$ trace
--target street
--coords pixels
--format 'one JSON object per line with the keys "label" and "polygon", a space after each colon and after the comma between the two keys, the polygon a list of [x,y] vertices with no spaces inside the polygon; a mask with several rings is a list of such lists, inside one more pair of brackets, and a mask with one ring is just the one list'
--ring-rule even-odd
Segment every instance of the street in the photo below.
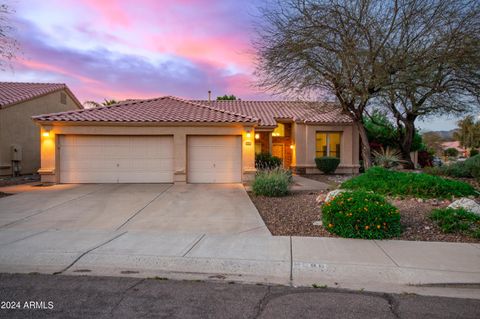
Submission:
{"label": "street", "polygon": [[[196,281],[176,281],[163,278],[139,278],[76,276],[25,274],[0,274],[0,318],[7,318],[136,318],[140,317],[153,318],[455,318],[480,318],[480,300],[421,296],[410,294],[387,294],[352,291],[319,287],[315,288],[298,288],[283,286],[272,286]],[[16,307],[21,309],[2,309]]]}

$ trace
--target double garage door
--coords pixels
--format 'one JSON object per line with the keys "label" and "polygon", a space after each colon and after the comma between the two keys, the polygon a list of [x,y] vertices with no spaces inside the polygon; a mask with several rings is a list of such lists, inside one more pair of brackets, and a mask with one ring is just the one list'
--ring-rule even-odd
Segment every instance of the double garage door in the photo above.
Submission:
{"label": "double garage door", "polygon": [[[172,136],[97,136],[65,135],[60,137],[60,165],[59,170],[61,183],[172,183],[174,168],[174,145]],[[187,178],[189,183],[230,183],[241,182],[241,138],[236,136],[192,136],[187,139]]]}

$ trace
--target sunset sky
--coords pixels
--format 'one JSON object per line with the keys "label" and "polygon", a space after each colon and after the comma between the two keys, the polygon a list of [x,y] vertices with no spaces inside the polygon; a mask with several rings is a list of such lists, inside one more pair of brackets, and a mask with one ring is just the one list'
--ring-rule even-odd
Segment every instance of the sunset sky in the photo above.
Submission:
{"label": "sunset sky", "polygon": [[[207,98],[207,91],[212,89],[213,95],[233,94],[244,99],[273,99],[270,95],[257,91],[254,87],[254,55],[250,44],[254,33],[252,23],[258,15],[257,7],[263,1],[245,0],[180,0],[172,1],[150,0],[28,0],[9,0],[9,4],[16,12],[11,18],[16,29],[15,36],[20,46],[18,57],[11,68],[0,73],[0,81],[56,82],[66,83],[81,101],[110,99],[145,98],[171,95],[187,98]],[[453,120],[419,123],[422,128],[449,129],[455,126]]]}

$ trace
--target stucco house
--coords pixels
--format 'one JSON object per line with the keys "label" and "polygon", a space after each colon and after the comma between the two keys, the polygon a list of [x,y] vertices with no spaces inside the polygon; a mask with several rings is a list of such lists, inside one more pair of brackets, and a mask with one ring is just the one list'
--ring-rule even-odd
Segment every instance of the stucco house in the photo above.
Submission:
{"label": "stucco house", "polygon": [[25,174],[36,173],[40,166],[40,132],[37,125],[31,121],[31,117],[35,115],[63,111],[82,109],[82,105],[68,88],[65,84],[39,83],[0,82],[0,176],[5,175],[12,175],[14,171],[18,174]]}
{"label": "stucco house", "polygon": [[255,172],[255,153],[269,152],[282,158],[284,166],[297,172],[318,173],[313,158],[326,155],[339,157],[341,161],[337,173],[356,173],[359,168],[359,139],[357,130],[348,117],[332,104],[276,101],[193,101],[167,96],[148,100],[129,100],[110,106],[35,116],[34,120],[41,128],[41,167],[39,171],[44,182],[68,183],[133,183],[137,182],[160,183],[220,183],[241,182],[251,179]]}

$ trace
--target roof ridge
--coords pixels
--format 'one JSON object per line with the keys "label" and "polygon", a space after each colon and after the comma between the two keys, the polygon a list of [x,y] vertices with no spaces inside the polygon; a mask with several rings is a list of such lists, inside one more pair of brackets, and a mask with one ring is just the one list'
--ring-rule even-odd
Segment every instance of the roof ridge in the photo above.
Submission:
{"label": "roof ridge", "polygon": [[54,82],[23,82],[5,81],[0,81],[0,84],[35,84],[53,85],[62,85],[66,86],[66,83]]}
{"label": "roof ridge", "polygon": [[172,96],[167,96],[167,98],[170,98],[175,100],[193,105],[197,107],[207,108],[208,109],[214,111],[216,111],[231,115],[237,116],[248,119],[253,120],[259,121],[259,119],[254,117],[242,114],[229,111],[212,107],[210,106],[197,103],[193,102],[193,100],[187,100]]}
{"label": "roof ridge", "polygon": [[[95,110],[104,109],[110,109],[110,108],[123,106],[132,105],[138,103],[142,103],[146,101],[152,101],[162,99],[166,97],[156,97],[158,98],[154,98],[142,100],[137,100],[126,102],[128,103],[119,102],[115,104],[109,105],[103,105],[96,107],[86,108],[75,110],[66,111],[53,113],[48,113],[49,116],[62,115],[77,113],[82,113]],[[36,119],[42,117],[46,114],[39,114],[41,115],[32,116],[32,118]]]}

